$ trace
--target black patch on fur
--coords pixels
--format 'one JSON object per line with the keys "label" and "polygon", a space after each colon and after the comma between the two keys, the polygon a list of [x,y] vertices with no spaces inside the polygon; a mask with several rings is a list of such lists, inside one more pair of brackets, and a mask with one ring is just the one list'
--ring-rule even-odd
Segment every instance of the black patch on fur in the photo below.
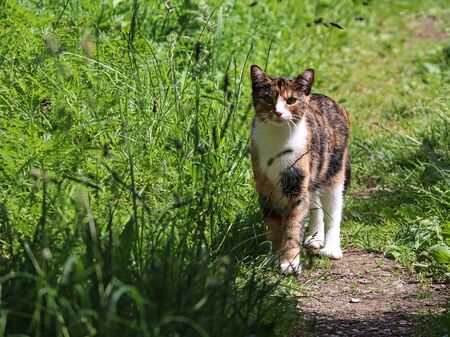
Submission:
{"label": "black patch on fur", "polygon": [[343,155],[344,149],[339,149],[332,153],[329,160],[329,164],[328,169],[325,176],[325,180],[327,181],[331,178],[335,176],[342,168],[343,162]]}
{"label": "black patch on fur", "polygon": [[271,209],[266,207],[263,207],[261,208],[263,216],[266,218],[269,216],[270,216],[270,215],[272,211]]}
{"label": "black patch on fur", "polygon": [[351,172],[350,159],[348,155],[347,157],[345,171],[344,191],[344,193],[346,192],[350,184],[351,176]]}
{"label": "black patch on fur", "polygon": [[275,79],[277,85],[280,91],[282,91],[282,87],[286,87],[287,85],[287,83],[288,79],[284,77],[279,77]]}
{"label": "black patch on fur", "polygon": [[318,154],[319,156],[318,160],[317,175],[319,176],[324,164],[325,160],[324,155],[326,147],[326,141],[327,139],[326,134],[322,133],[319,132],[318,135],[319,140],[317,146],[318,144]]}
{"label": "black patch on fur", "polygon": [[304,178],[304,174],[296,167],[292,167],[282,172],[280,181],[281,183],[282,192],[286,197],[291,198],[296,197],[300,195]]}
{"label": "black patch on fur", "polygon": [[272,88],[269,83],[263,82],[265,83],[253,83],[252,86],[252,94],[254,101],[255,102],[258,98],[262,98],[263,96],[268,94],[271,95],[272,93]]}
{"label": "black patch on fur", "polygon": [[294,151],[291,149],[287,149],[279,153],[274,157],[270,158],[267,163],[269,167],[270,166],[273,164],[274,160],[275,160],[286,154],[292,153]]}
{"label": "black patch on fur", "polygon": [[280,219],[281,217],[281,215],[277,209],[275,209],[267,197],[264,197],[260,198],[260,207],[264,218]]}
{"label": "black patch on fur", "polygon": [[317,178],[319,177],[325,160],[324,155],[325,149],[326,151],[327,141],[328,137],[324,131],[323,121],[314,113],[314,119],[308,122],[311,132],[312,130],[312,139],[313,141],[312,146],[314,150],[314,155],[316,156],[318,164],[317,165]]}

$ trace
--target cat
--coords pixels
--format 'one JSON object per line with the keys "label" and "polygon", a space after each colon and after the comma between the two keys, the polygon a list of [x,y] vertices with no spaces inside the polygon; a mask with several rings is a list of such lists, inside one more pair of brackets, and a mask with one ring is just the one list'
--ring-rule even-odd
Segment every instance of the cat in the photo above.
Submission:
{"label": "cat", "polygon": [[288,274],[301,273],[300,253],[304,223],[310,208],[311,235],[305,239],[304,244],[315,249],[320,249],[320,255],[336,259],[342,259],[342,252],[340,242],[340,224],[345,193],[350,181],[351,170],[348,147],[349,129],[349,119],[346,110],[340,105],[327,96],[310,92],[314,79],[314,69],[308,69],[298,76],[292,79],[281,77],[269,77],[259,66],[251,65],[251,71],[253,104],[255,112],[251,133],[251,157],[256,189],[258,193],[267,231],[267,238],[272,244],[273,249],[279,251],[281,272]]}

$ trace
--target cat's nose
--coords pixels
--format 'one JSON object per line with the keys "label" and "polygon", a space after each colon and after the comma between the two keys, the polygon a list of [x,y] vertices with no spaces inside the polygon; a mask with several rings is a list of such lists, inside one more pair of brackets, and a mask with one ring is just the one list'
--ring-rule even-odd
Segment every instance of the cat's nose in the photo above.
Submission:
{"label": "cat's nose", "polygon": [[284,113],[275,110],[275,112],[273,112],[277,115],[275,116],[282,117],[280,116]]}

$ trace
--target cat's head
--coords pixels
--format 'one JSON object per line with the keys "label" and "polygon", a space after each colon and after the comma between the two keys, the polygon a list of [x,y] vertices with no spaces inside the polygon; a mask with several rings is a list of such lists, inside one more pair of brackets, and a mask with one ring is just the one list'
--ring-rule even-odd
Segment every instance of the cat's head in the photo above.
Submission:
{"label": "cat's head", "polygon": [[253,103],[254,103],[256,117],[262,121],[268,121],[282,125],[287,123],[300,121],[309,102],[309,96],[314,79],[314,70],[308,69],[295,78],[291,79],[280,77],[269,77],[261,68],[252,64],[251,69]]}

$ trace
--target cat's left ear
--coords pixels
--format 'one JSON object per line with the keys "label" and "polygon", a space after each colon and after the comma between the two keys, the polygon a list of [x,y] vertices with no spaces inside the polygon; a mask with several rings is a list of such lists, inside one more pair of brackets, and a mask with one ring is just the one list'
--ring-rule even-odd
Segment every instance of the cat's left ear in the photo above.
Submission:
{"label": "cat's left ear", "polygon": [[307,95],[309,95],[314,81],[314,70],[312,69],[307,69],[300,75],[296,78],[295,77],[295,82],[299,85],[300,89]]}
{"label": "cat's left ear", "polygon": [[261,68],[256,65],[253,65],[252,64],[250,74],[251,72],[252,84],[254,85],[260,83],[262,83],[268,81],[270,78]]}

